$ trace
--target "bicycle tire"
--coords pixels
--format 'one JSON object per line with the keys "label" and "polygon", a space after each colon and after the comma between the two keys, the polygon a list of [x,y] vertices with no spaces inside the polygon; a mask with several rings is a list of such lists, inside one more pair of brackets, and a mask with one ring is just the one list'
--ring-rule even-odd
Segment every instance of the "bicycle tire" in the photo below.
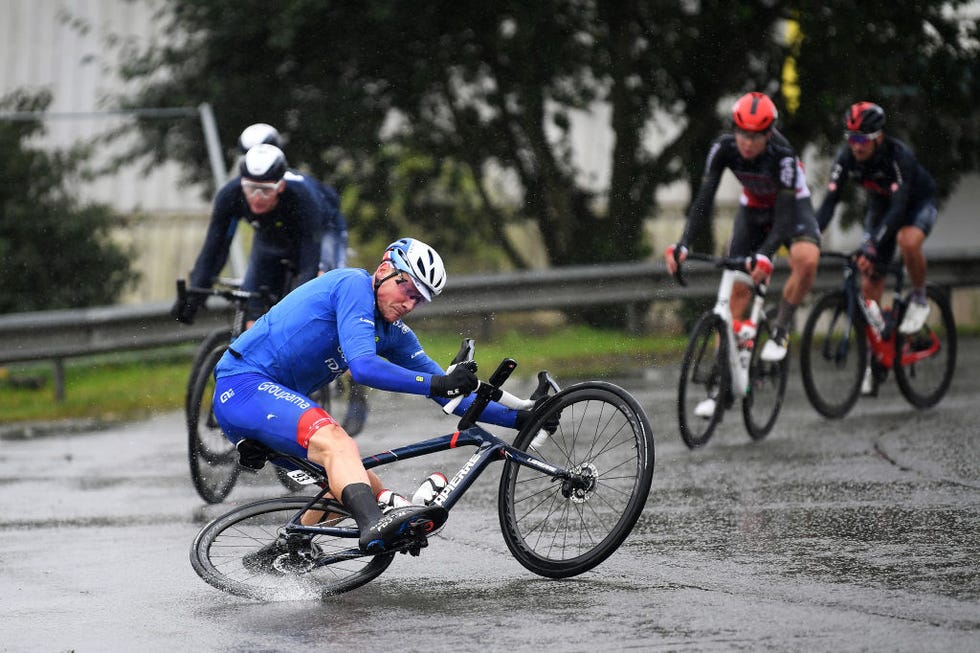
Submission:
{"label": "bicycle tire", "polygon": [[839,419],[846,415],[853,407],[859,398],[861,385],[868,358],[868,345],[865,333],[865,322],[862,315],[856,310],[852,321],[848,316],[848,296],[842,289],[823,295],[813,307],[806,321],[801,339],[800,363],[802,380],[807,398],[816,411],[828,419]]}
{"label": "bicycle tire", "polygon": [[[730,373],[728,363],[728,342],[724,336],[725,322],[717,315],[710,311],[701,316],[693,329],[682,359],[678,391],[678,421],[681,438],[690,450],[704,446],[709,440],[721,419],[731,393]],[[695,407],[709,396],[715,399],[715,410],[709,419],[694,414]]]}
{"label": "bicycle tire", "polygon": [[743,421],[752,440],[760,440],[770,433],[779,415],[785,395],[788,380],[790,356],[788,352],[785,358],[775,362],[761,360],[761,354],[766,342],[771,336],[771,323],[766,321],[759,327],[749,366],[749,391],[742,402]]}
{"label": "bicycle tire", "polygon": [[[354,589],[374,579],[392,563],[395,553],[358,557],[319,566],[306,560],[294,565],[289,553],[283,553],[265,569],[248,568],[247,556],[275,543],[286,525],[309,501],[309,497],[283,497],[253,502],[237,508],[213,520],[197,534],[190,551],[190,561],[196,573],[206,582],[216,588],[237,596],[261,600],[279,600],[318,599]],[[357,547],[356,539],[315,534],[313,541],[322,555]],[[345,509],[335,502],[322,501],[314,506],[343,516],[337,525],[353,525],[353,520]]]}
{"label": "bicycle tire", "polygon": [[195,351],[190,368],[190,373],[188,379],[187,388],[185,394],[185,415],[189,419],[191,401],[193,396],[192,389],[197,376],[197,372],[201,365],[201,361],[216,347],[223,344],[227,345],[231,340],[231,329],[217,329],[206,335]]}
{"label": "bicycle tire", "polygon": [[[918,334],[905,335],[896,331],[894,372],[896,381],[903,396],[916,408],[924,409],[936,405],[948,391],[955,371],[957,351],[957,336],[955,322],[948,298],[938,287],[927,285],[926,290],[927,299],[930,305],[930,316],[922,330]],[[903,364],[904,352],[928,349],[938,343],[937,353],[910,364]],[[897,316],[897,324],[901,324],[908,305]]]}
{"label": "bicycle tire", "polygon": [[209,503],[220,503],[227,497],[236,483],[240,470],[236,448],[226,437],[214,418],[212,405],[214,386],[213,369],[229,346],[226,342],[213,348],[201,361],[195,372],[191,387],[187,418],[188,446],[189,463],[192,482],[200,497]]}
{"label": "bicycle tire", "polygon": [[603,382],[586,382],[565,389],[543,404],[515,440],[514,447],[527,451],[542,426],[559,414],[558,429],[533,451],[544,460],[563,468],[580,470],[591,480],[591,487],[575,489],[536,469],[507,461],[502,472],[498,497],[498,514],[503,537],[513,556],[529,571],[550,578],[566,578],[590,570],[614,553],[632,530],[644,507],[652,482],[655,460],[654,436],[644,412],[629,393],[615,385]]}

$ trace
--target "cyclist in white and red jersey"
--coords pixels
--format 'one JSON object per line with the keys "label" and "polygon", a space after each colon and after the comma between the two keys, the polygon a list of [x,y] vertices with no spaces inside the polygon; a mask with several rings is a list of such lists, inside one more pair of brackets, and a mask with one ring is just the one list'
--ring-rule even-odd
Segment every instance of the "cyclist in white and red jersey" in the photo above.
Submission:
{"label": "cyclist in white and red jersey", "polygon": [[[715,195],[725,169],[729,169],[742,184],[740,201],[727,251],[727,256],[746,256],[746,268],[758,283],[767,280],[772,270],[772,257],[782,244],[789,248],[790,277],[784,287],[772,337],[766,344],[761,355],[764,360],[779,361],[786,357],[789,334],[796,309],[812,287],[819,258],[820,235],[802,165],[789,143],[774,127],[778,112],[772,100],[762,92],[750,92],[738,99],[733,108],[734,129],[715,140],[710,148],[700,189],[690,208],[682,238],[666,249],[665,255],[668,271],[674,275],[679,263],[686,258],[689,242],[695,233],[710,226]],[[749,290],[739,283],[733,291],[731,306],[733,317],[738,318],[746,311],[750,298]]]}

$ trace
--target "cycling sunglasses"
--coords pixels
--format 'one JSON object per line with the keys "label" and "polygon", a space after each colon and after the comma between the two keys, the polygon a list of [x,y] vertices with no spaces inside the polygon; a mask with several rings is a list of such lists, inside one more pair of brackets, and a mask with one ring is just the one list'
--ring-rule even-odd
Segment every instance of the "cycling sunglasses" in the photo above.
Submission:
{"label": "cycling sunglasses", "polygon": [[735,135],[751,141],[756,141],[764,139],[769,134],[769,130],[759,131],[749,131],[736,127],[734,130]]}
{"label": "cycling sunglasses", "polygon": [[864,144],[876,140],[880,133],[880,130],[875,132],[867,134],[858,132],[853,132],[847,131],[844,135],[848,143],[853,144]]}
{"label": "cycling sunglasses", "polygon": [[258,195],[264,198],[269,198],[276,194],[279,186],[279,182],[270,182],[268,183],[254,182],[242,180],[241,185],[244,193],[248,196]]}

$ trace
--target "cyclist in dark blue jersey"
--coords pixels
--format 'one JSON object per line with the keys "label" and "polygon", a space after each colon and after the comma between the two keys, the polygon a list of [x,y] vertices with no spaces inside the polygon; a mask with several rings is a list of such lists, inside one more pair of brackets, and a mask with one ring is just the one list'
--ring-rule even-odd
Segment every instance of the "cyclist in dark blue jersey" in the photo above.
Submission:
{"label": "cyclist in dark blue jersey", "polygon": [[848,179],[860,184],[866,189],[867,207],[858,266],[862,273],[862,291],[865,299],[880,303],[884,288],[884,271],[894,256],[896,245],[900,250],[912,287],[909,307],[898,330],[911,335],[921,329],[929,313],[925,290],[927,265],[922,249],[923,243],[935,224],[938,214],[935,183],[905,143],[884,134],[885,112],[879,105],[864,101],[853,104],[843,117],[847,144],[840,148],[832,168],[826,195],[817,214],[820,230],[824,230],[833,218],[835,206]]}
{"label": "cyclist in dark blue jersey", "polygon": [[[420,520],[444,521],[444,510],[437,506],[399,508],[382,515],[375,496],[383,489],[378,477],[363,467],[357,445],[341,426],[311,399],[308,394],[349,369],[355,381],[378,389],[427,396],[444,405],[450,398],[471,393],[476,387],[475,365],[458,365],[448,374],[426,354],[413,331],[401,320],[415,308],[441,292],[447,280],[442,260],[431,247],[416,239],[404,238],[391,244],[374,274],[355,268],[332,270],[291,292],[235,341],[216,367],[214,413],[227,437],[235,443],[246,437],[258,440],[274,450],[304,456],[326,468],[332,494],[350,509],[360,529],[362,551],[380,551],[398,541],[399,530]],[[530,416],[530,411],[515,411],[493,402],[481,419],[505,427],[520,428]],[[455,410],[460,415],[472,400],[466,399]]]}
{"label": "cyclist in dark blue jersey", "polygon": [[[790,275],[784,287],[772,337],[766,344],[761,355],[764,360],[777,361],[786,357],[788,340],[795,311],[812,287],[819,259],[820,237],[802,165],[789,143],[774,127],[778,112],[772,100],[762,92],[744,94],[733,106],[733,133],[724,134],[713,142],[708,155],[701,187],[690,208],[683,234],[677,243],[668,247],[665,256],[668,272],[674,274],[679,263],[685,259],[689,242],[695,233],[710,226],[715,195],[725,170],[730,170],[742,185],[739,208],[735,216],[733,230],[727,249],[727,256],[746,256],[746,267],[757,283],[768,280],[772,270],[772,258],[781,245],[788,246]],[[733,317],[740,318],[749,304],[749,290],[740,284],[733,291],[731,306]]]}
{"label": "cyclist in dark blue jersey", "polygon": [[[296,170],[289,170],[285,178],[299,180],[308,185],[315,193],[321,204],[321,225],[322,233],[320,263],[320,273],[337,268],[347,266],[347,251],[349,238],[346,218],[341,212],[339,195],[334,188]],[[238,143],[240,152],[243,156],[250,148],[262,143],[271,144],[283,149],[283,139],[276,128],[266,123],[256,123],[249,126],[241,133]]]}
{"label": "cyclist in dark blue jersey", "polygon": [[[276,292],[285,287],[289,272],[282,264],[282,259],[289,259],[296,266],[291,283],[292,288],[315,277],[319,268],[322,231],[322,202],[304,180],[287,177],[288,168],[285,156],[279,148],[270,144],[260,144],[250,149],[240,162],[239,169],[240,175],[223,186],[216,195],[205,241],[190,275],[190,284],[196,287],[209,288],[227,261],[230,246],[240,220],[246,220],[255,230],[248,267],[242,286],[243,290],[255,292],[264,287]],[[186,300],[176,302],[170,314],[179,321],[190,324],[205,296],[189,294]],[[248,309],[249,322],[253,321],[267,308],[259,298],[250,302]]]}

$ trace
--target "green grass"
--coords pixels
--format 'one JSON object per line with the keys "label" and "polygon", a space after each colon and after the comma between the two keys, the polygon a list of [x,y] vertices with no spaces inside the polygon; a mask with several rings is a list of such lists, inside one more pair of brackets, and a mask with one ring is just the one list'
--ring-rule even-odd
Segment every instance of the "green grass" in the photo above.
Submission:
{"label": "green grass", "polygon": [[[159,350],[111,355],[69,361],[65,367],[65,398],[62,403],[55,400],[53,365],[49,363],[0,367],[0,424],[85,418],[106,422],[124,421],[142,418],[157,412],[182,409],[193,346],[182,346]],[[615,331],[597,330],[584,327],[564,327],[530,335],[527,328],[506,330],[491,339],[476,342],[476,359],[481,365],[481,377],[488,375],[502,358],[511,357],[518,361],[518,374],[529,376],[545,368],[558,378],[598,378],[679,358],[685,344],[684,337],[634,336]],[[445,366],[459,349],[461,338],[458,334],[423,332],[419,334],[428,354]]]}

